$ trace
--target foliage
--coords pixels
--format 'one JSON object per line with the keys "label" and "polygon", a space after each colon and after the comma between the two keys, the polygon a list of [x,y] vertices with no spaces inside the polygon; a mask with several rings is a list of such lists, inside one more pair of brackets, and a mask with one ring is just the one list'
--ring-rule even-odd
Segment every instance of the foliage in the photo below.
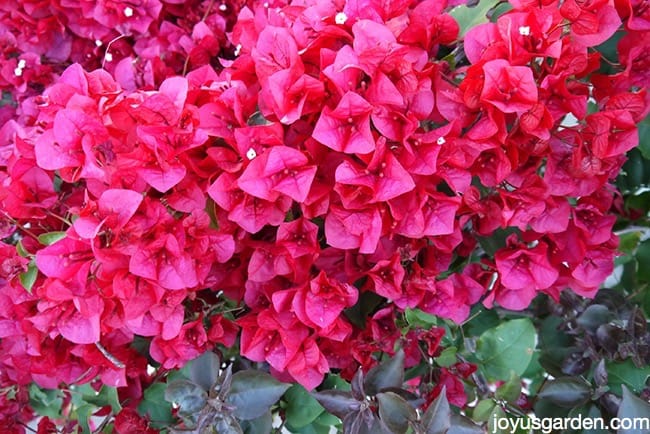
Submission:
{"label": "foliage", "polygon": [[454,434],[504,431],[496,420],[529,421],[535,416],[650,417],[650,288],[650,181],[649,10],[645,1],[347,0],[263,0],[20,1],[0,5],[0,57],[0,426],[5,433],[267,433],[326,434],[334,427],[345,433]]}

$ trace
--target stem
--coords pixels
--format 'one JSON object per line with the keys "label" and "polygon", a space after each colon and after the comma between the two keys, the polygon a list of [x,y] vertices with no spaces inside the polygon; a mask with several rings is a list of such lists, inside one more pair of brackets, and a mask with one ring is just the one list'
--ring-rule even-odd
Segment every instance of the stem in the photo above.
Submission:
{"label": "stem", "polygon": [[104,419],[99,425],[93,432],[98,434],[103,432],[103,430],[110,420],[112,415],[112,412],[111,414],[106,416]]}
{"label": "stem", "polygon": [[[200,21],[200,22],[204,22],[207,18],[213,7],[215,2],[215,0],[211,0],[203,16]],[[190,57],[188,52],[188,55],[185,60],[183,69],[182,73],[182,77],[186,75],[189,64]]]}
{"label": "stem", "polygon": [[102,61],[102,69],[105,69],[106,58],[107,54],[111,54],[109,52],[112,44],[122,38],[126,37],[126,35],[122,34],[120,34],[120,35],[112,39],[107,45]]}
{"label": "stem", "polygon": [[101,343],[97,342],[96,341],[95,345],[99,350],[107,359],[113,363],[113,365],[120,369],[126,368],[125,367],[125,365],[118,359],[109,352],[108,351]]}
{"label": "stem", "polygon": [[22,422],[18,422],[19,424],[31,432],[36,433],[37,433],[37,431],[27,425]]}
{"label": "stem", "polygon": [[68,226],[72,226],[72,223],[68,220],[48,210],[46,210],[46,213],[50,216],[55,218]]}
{"label": "stem", "polygon": [[650,231],[650,227],[640,226],[630,226],[623,229],[616,231],[614,231],[614,234],[619,236],[624,234],[636,232],[640,232],[645,235],[649,233]]}
{"label": "stem", "polygon": [[5,212],[3,212],[4,216],[13,224],[15,225],[22,231],[40,243],[38,236],[37,236],[28,229],[24,227],[21,223],[14,219]]}

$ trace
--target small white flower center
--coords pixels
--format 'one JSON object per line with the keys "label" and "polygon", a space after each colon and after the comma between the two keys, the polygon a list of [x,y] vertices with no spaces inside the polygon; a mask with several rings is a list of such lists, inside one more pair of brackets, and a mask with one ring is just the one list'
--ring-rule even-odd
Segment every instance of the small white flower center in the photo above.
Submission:
{"label": "small white flower center", "polygon": [[248,148],[250,149],[246,152],[246,157],[250,160],[254,159],[257,155],[256,151],[252,148]]}
{"label": "small white flower center", "polygon": [[238,56],[240,54],[242,47],[242,45],[240,44],[238,44],[235,49],[234,54],[236,56]]}
{"label": "small white flower center", "polygon": [[22,76],[23,72],[23,69],[18,67],[14,69],[14,75],[18,77]]}
{"label": "small white flower center", "polygon": [[346,14],[344,12],[340,12],[336,14],[335,19],[336,24],[342,25],[346,22],[348,18]]}
{"label": "small white flower center", "polygon": [[113,57],[111,53],[107,52],[104,57],[105,59],[105,61],[110,62],[113,60]]}
{"label": "small white flower center", "polygon": [[134,12],[134,10],[130,7],[126,7],[123,12],[126,17],[128,18],[133,16]]}
{"label": "small white flower center", "polygon": [[446,141],[444,137],[439,137],[436,142],[438,145],[442,145],[446,143]]}
{"label": "small white flower center", "polygon": [[95,40],[95,44],[97,47],[101,47],[103,44],[101,40]]}
{"label": "small white flower center", "polygon": [[219,10],[223,12],[227,10],[227,5],[222,3],[219,7]]}
{"label": "small white flower center", "polygon": [[518,30],[520,35],[525,36],[529,36],[530,34],[530,27],[528,26],[520,26]]}
{"label": "small white flower center", "polygon": [[24,59],[20,59],[18,62],[18,63],[17,67],[21,69],[24,69],[26,65],[26,61]]}

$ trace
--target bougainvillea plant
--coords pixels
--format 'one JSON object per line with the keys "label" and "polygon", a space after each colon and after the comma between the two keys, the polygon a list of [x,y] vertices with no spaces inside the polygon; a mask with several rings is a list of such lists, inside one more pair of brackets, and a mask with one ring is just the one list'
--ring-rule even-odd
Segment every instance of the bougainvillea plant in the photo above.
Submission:
{"label": "bougainvillea plant", "polygon": [[139,0],[24,0],[0,3],[0,392],[0,430],[4,433],[330,433],[444,433],[503,432],[496,419],[552,415],[650,418],[650,335],[646,318],[650,312],[650,94],[650,9],[647,0],[483,0],[467,2],[456,0]]}

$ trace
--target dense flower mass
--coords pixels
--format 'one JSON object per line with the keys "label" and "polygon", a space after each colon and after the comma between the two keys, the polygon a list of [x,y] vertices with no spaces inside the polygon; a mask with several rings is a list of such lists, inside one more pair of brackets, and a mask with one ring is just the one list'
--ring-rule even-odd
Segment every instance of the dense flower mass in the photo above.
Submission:
{"label": "dense flower mass", "polygon": [[[268,1],[146,0],[141,2],[60,0],[51,2],[18,1],[0,5],[1,55],[0,203],[2,243],[0,247],[0,385],[17,384],[19,397],[30,382],[49,388],[100,380],[137,404],[150,378],[147,362],[174,369],[218,345],[237,348],[250,361],[268,363],[274,375],[313,389],[333,370],[350,379],[360,365],[367,370],[378,362],[373,355],[405,349],[408,366],[439,353],[440,336],[420,330],[401,335],[395,316],[413,308],[462,324],[477,303],[521,311],[541,292],[557,300],[565,290],[591,298],[611,271],[618,241],[613,233],[615,190],[610,184],[638,140],[637,125],[650,111],[648,91],[649,9],[638,1],[511,1],[509,11],[464,30],[449,12],[459,1]],[[470,367],[443,368],[429,401],[445,387],[460,407],[466,402],[460,379],[470,375]],[[618,43],[620,67],[608,75],[601,71],[601,54],[595,49],[622,27],[626,32]],[[19,406],[2,412],[15,420],[29,420],[28,410]],[[377,300],[371,312],[355,310],[362,298]],[[122,414],[120,424],[139,423],[136,414]],[[492,251],[476,240],[502,240]],[[144,339],[151,343],[143,354],[133,342]]]}

